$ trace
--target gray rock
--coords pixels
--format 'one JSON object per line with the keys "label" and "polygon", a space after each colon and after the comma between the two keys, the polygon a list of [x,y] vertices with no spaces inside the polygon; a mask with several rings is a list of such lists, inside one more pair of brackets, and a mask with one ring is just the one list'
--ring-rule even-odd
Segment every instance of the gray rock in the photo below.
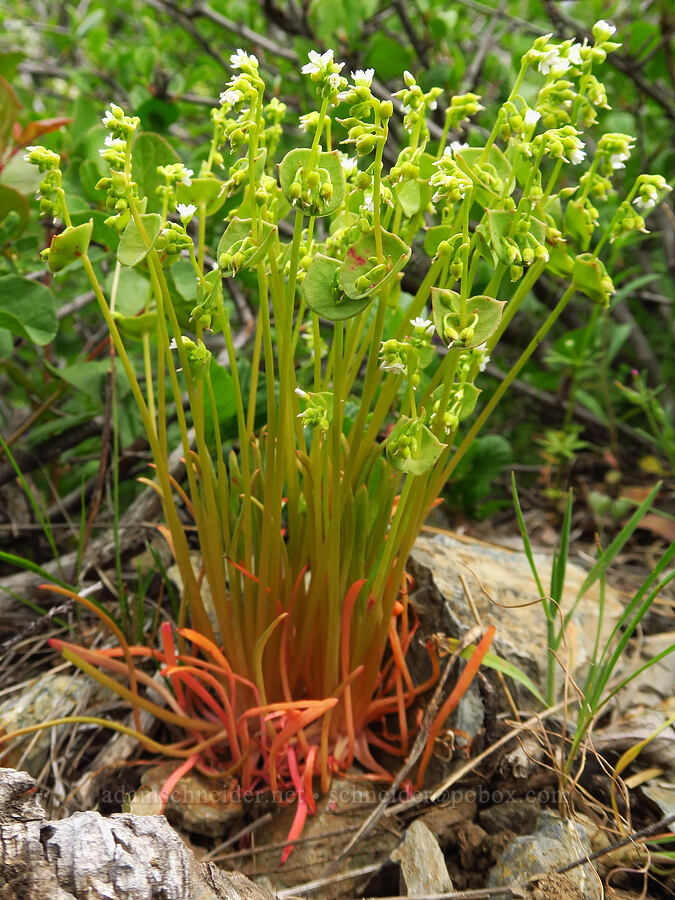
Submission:
{"label": "gray rock", "polygon": [[[475,617],[467,600],[459,575],[465,574],[475,605],[485,625],[493,623],[498,627],[492,650],[526,672],[541,689],[545,681],[547,650],[545,617],[540,605],[535,602],[539,596],[525,553],[462,536],[445,534],[419,536],[412,553],[414,561],[431,570],[435,584],[445,599],[440,629],[453,637],[459,637],[475,626]],[[569,649],[572,671],[581,678],[590,661],[598,623],[598,584],[589,590],[576,609],[567,628],[566,645]],[[587,573],[581,566],[569,561],[567,567],[563,609],[571,607]],[[623,609],[618,592],[607,587],[602,632],[603,640],[608,637]],[[534,558],[544,585],[550,583],[551,555],[537,552]],[[519,700],[529,706],[533,701],[532,695],[510,678],[509,687]],[[482,590],[480,585],[500,605],[496,607]]]}
{"label": "gray rock", "polygon": [[201,864],[162,816],[142,817],[121,813],[106,819],[96,812],[82,812],[58,821],[47,821],[43,810],[33,796],[36,781],[26,774],[3,768],[0,772],[0,892],[5,900],[124,900],[273,900],[272,896],[236,872],[223,873],[212,864]]}
{"label": "gray rock", "polygon": [[403,842],[392,853],[390,857],[392,861],[400,863],[400,891],[409,895],[419,895],[449,892],[454,889],[446,866],[444,857],[437,840],[427,826],[421,820],[415,820],[407,830]]}
{"label": "gray rock", "polygon": [[480,811],[478,817],[480,825],[489,835],[505,830],[510,830],[519,835],[531,834],[535,831],[541,810],[538,802],[518,798],[506,801]]}
{"label": "gray rock", "polygon": [[[497,887],[523,884],[535,875],[543,873],[547,874],[591,852],[591,845],[586,828],[572,820],[565,820],[547,811],[539,813],[536,830],[533,834],[515,838],[502,854],[498,863],[490,872],[488,887]],[[603,893],[600,879],[592,865],[587,864],[568,871],[566,875],[579,889],[585,900],[602,900]]]}
{"label": "gray rock", "polygon": [[[72,714],[89,693],[98,686],[85,676],[47,673],[22,690],[20,694],[10,694],[0,705],[0,732],[10,733],[15,730]],[[0,751],[0,758],[4,765],[19,765],[32,776],[37,777],[46,761],[52,737],[51,730],[47,730],[29,735],[20,742]],[[69,726],[57,726],[57,736],[65,731]]]}

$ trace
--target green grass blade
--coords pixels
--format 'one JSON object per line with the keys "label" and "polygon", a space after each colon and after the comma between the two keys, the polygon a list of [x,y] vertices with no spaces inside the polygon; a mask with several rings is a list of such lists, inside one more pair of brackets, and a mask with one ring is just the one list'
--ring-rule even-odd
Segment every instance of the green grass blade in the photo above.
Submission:
{"label": "green grass blade", "polygon": [[512,491],[515,509],[526,555],[540,595],[544,603],[544,607],[548,617],[548,601],[547,596],[537,570],[528,534],[518,496],[514,472],[512,470],[511,479]]}

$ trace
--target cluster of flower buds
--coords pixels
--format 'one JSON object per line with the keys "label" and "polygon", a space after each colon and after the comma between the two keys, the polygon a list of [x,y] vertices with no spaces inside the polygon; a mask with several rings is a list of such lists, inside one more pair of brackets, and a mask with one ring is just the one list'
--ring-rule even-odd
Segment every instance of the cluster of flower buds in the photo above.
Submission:
{"label": "cluster of flower buds", "polygon": [[599,158],[599,170],[603,175],[611,176],[614,171],[625,168],[625,163],[630,157],[636,139],[629,134],[619,133],[605,133],[598,139],[597,154]]}
{"label": "cluster of flower buds", "polygon": [[371,86],[374,69],[351,72],[354,84],[340,94],[339,101],[350,104],[349,117],[337,120],[348,129],[348,137],[343,143],[353,143],[358,157],[367,156],[373,151],[378,143],[386,140],[386,124],[393,114],[393,103],[389,101],[381,101],[372,95]]}
{"label": "cluster of flower buds", "polygon": [[217,261],[219,269],[225,277],[234,277],[238,271],[247,266],[248,262],[259,249],[253,241],[251,236],[249,235],[234,243],[227,251],[220,254]]}
{"label": "cluster of flower buds", "polygon": [[451,349],[459,345],[465,346],[473,341],[479,318],[476,312],[472,313],[466,325],[462,327],[459,313],[449,312],[443,316],[442,323],[442,337],[447,346]]}
{"label": "cluster of flower buds", "polygon": [[[531,140],[538,121],[541,117],[541,113],[524,105],[522,109],[518,109],[515,103],[508,101],[500,108],[500,135],[503,141],[511,140],[517,143],[523,143],[529,146]],[[523,148],[522,152],[531,155],[531,151]]]}
{"label": "cluster of flower buds", "polygon": [[407,342],[394,339],[389,339],[382,342],[380,352],[382,359],[380,366],[381,370],[389,371],[399,374],[406,374],[408,371],[408,357],[413,348],[411,344]]}
{"label": "cluster of flower buds", "polygon": [[404,71],[405,88],[392,95],[403,103],[404,118],[403,123],[406,130],[411,134],[415,134],[425,142],[428,137],[428,129],[426,123],[427,112],[437,109],[437,98],[442,92],[442,88],[432,87],[426,94],[417,83],[414,77],[409,71]]}
{"label": "cluster of flower buds", "polygon": [[478,112],[484,108],[480,102],[481,96],[474,93],[468,92],[467,93],[453,96],[446,111],[446,129],[458,129],[463,122],[467,121]]}
{"label": "cluster of flower buds", "polygon": [[[246,53],[241,49],[230,56],[230,65],[233,70],[239,70],[227,84],[225,90],[220,93],[219,106],[210,110],[214,129],[209,157],[202,164],[200,175],[205,176],[209,174],[213,165],[223,166],[224,159],[221,149],[228,142],[232,150],[237,152],[248,139],[248,132],[254,125],[250,111],[257,106],[258,100],[264,90],[264,83],[258,74],[258,61],[255,55]],[[240,160],[241,180],[229,186],[235,190],[247,177],[247,159]],[[271,110],[270,114],[273,127],[275,111]]]}
{"label": "cluster of flower buds", "polygon": [[295,177],[290,186],[289,191],[292,205],[301,207],[307,214],[313,215],[322,214],[334,194],[334,188],[328,171],[322,167],[310,169],[300,166],[297,170]]}
{"label": "cluster of flower buds", "polygon": [[537,97],[536,106],[541,113],[543,126],[547,129],[554,129],[571,124],[571,112],[573,104],[578,95],[571,80],[559,79],[547,83],[540,90]]}
{"label": "cluster of flower buds", "polygon": [[441,201],[453,205],[464,199],[467,191],[473,187],[473,180],[458,165],[454,158],[451,148],[446,148],[449,152],[444,152],[444,155],[433,163],[436,170],[429,180],[429,185],[434,191],[432,199],[434,203]]}
{"label": "cluster of flower buds", "polygon": [[620,205],[614,218],[609,240],[613,242],[621,237],[634,231],[638,231],[642,233],[648,233],[643,216],[638,213],[628,202],[623,201]]}
{"label": "cluster of flower buds", "polygon": [[[205,344],[201,341],[197,343],[185,336],[181,336],[180,340],[186,356],[191,375],[196,380],[201,379],[207,372],[210,366],[211,354]],[[171,349],[177,349],[177,341],[173,339],[170,345]]]}
{"label": "cluster of flower buds", "polygon": [[181,163],[174,163],[157,167],[157,172],[163,178],[164,183],[157,186],[156,192],[161,198],[167,209],[174,202],[175,196],[175,189],[177,184],[191,185],[191,180],[194,173],[192,169],[188,169]]}
{"label": "cluster of flower buds", "polygon": [[302,73],[310,75],[311,80],[316,84],[319,96],[323,99],[328,99],[329,103],[334,106],[340,102],[338,95],[347,85],[347,81],[340,73],[345,63],[335,63],[333,56],[333,50],[329,49],[322,54],[312,50],[308,55],[310,61],[301,68]]}
{"label": "cluster of flower buds", "polygon": [[671,187],[661,175],[650,175],[644,174],[639,176],[637,180],[638,190],[638,194],[633,201],[634,205],[640,209],[648,211],[655,207],[659,199],[659,193],[665,191],[670,191]]}
{"label": "cluster of flower buds", "polygon": [[579,179],[579,184],[582,190],[582,195],[588,197],[593,201],[605,201],[612,189],[612,183],[610,178],[595,171],[591,169],[581,175]]}
{"label": "cluster of flower buds", "polygon": [[532,143],[537,153],[543,144],[545,151],[553,158],[576,165],[580,164],[586,157],[585,146],[578,136],[580,132],[572,125],[565,125],[559,128],[550,129],[535,137]]}
{"label": "cluster of flower buds", "polygon": [[330,426],[332,419],[332,396],[329,392],[313,393],[308,393],[300,388],[296,388],[295,393],[306,402],[306,408],[297,415],[302,421],[303,426],[315,428],[317,427],[322,431],[326,432]]}
{"label": "cluster of flower buds", "polygon": [[62,216],[63,212],[62,183],[62,176],[60,168],[60,155],[42,146],[28,146],[24,159],[28,162],[37,166],[42,177],[38,189],[38,197],[40,201],[40,214],[56,218]]}
{"label": "cluster of flower buds", "polygon": [[399,457],[405,460],[418,457],[421,447],[422,428],[424,423],[421,419],[415,419],[410,421],[405,429],[395,437],[390,437],[387,442],[387,450],[390,455],[394,457]]}
{"label": "cluster of flower buds", "polygon": [[176,208],[182,223],[167,222],[158,235],[155,242],[155,249],[169,257],[176,257],[185,249],[193,249],[194,245],[191,237],[187,234],[186,228],[198,208],[192,204],[178,204]]}
{"label": "cluster of flower buds", "polygon": [[395,165],[389,170],[388,179],[392,184],[409,181],[415,181],[419,177],[420,171],[420,158],[423,152],[423,145],[416,148],[406,147],[401,150]]}
{"label": "cluster of flower buds", "polygon": [[97,190],[106,190],[107,194],[105,205],[107,210],[111,215],[105,220],[105,224],[115,227],[118,232],[122,232],[132,216],[129,207],[129,199],[138,199],[138,189],[130,174],[130,139],[141,121],[138,117],[125,115],[124,110],[112,102],[101,121],[109,133],[105,140],[105,146],[99,152],[110,166],[112,175],[100,179],[96,186]]}

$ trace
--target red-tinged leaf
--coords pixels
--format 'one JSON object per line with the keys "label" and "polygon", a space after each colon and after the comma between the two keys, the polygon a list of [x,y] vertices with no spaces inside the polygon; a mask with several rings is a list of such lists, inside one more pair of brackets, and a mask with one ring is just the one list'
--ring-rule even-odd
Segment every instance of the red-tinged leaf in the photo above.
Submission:
{"label": "red-tinged leaf", "polygon": [[41,136],[55,131],[74,121],[68,117],[56,117],[52,118],[32,121],[28,123],[16,134],[16,128],[14,139],[18,147],[23,147],[33,144],[36,139]]}
{"label": "red-tinged leaf", "polygon": [[[291,778],[297,794],[297,803],[296,812],[287,837],[287,844],[282,853],[280,862],[282,866],[287,860],[294,848],[293,841],[297,840],[301,835],[307,815],[308,810],[307,799],[304,784],[299,772],[295,752],[292,747],[289,747],[287,754],[288,765]],[[316,750],[316,746],[312,749]]]}
{"label": "red-tinged leaf", "polygon": [[171,793],[181,777],[189,772],[194,766],[198,759],[198,754],[193,754],[183,763],[176,769],[166,781],[160,790],[160,798],[163,809]]}
{"label": "red-tinged leaf", "polygon": [[418,773],[417,784],[419,790],[430,758],[432,753],[437,735],[450,714],[456,707],[468,689],[485,655],[488,651],[496,631],[495,625],[490,625],[484,634],[471,657],[467,662],[450,695],[445,702],[436,717],[431,727],[428,740]]}

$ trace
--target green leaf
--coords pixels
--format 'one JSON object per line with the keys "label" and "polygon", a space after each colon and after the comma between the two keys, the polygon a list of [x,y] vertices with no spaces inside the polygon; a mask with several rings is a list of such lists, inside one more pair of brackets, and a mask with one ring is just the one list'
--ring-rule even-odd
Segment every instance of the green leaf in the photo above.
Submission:
{"label": "green leaf", "polygon": [[[463,387],[463,394],[462,401],[458,416],[459,420],[462,421],[470,416],[474,410],[481,390],[472,384],[466,383]],[[433,391],[432,398],[434,402],[441,401],[444,391],[444,386],[441,384]]]}
{"label": "green leaf", "polygon": [[13,353],[13,340],[12,335],[6,328],[0,328],[0,359],[9,359]]}
{"label": "green leaf", "polygon": [[13,334],[18,335],[40,346],[47,344],[56,336],[58,324],[53,296],[50,290],[40,283],[28,280],[15,275],[0,277],[0,328],[5,328]]}
{"label": "green leaf", "polygon": [[199,209],[204,203],[206,215],[212,215],[222,206],[227,198],[225,191],[225,183],[214,177],[192,178],[190,185],[179,183],[176,187],[176,197],[178,203],[194,205]]}
{"label": "green leaf", "polygon": [[[324,170],[333,187],[333,194],[328,201],[319,198],[316,202],[298,203],[297,207],[302,209],[306,214],[310,214],[316,217],[321,217],[329,215],[336,211],[343,202],[346,191],[344,173],[338,152],[318,152],[314,171]],[[300,168],[306,168],[310,160],[311,152],[310,148],[296,148],[287,153],[279,165],[279,178],[282,191],[288,202],[295,207],[290,191],[291,184],[295,181]]]}
{"label": "green leaf", "polygon": [[321,254],[316,254],[310,265],[302,287],[309,308],[318,315],[331,321],[341,321],[354,316],[361,312],[372,302],[373,296],[369,295],[356,299],[351,298],[345,294],[340,285],[339,280],[340,261]]}
{"label": "green leaf", "polygon": [[11,237],[18,236],[26,227],[29,221],[30,215],[30,208],[26,199],[20,192],[5,184],[0,184],[0,223],[2,223],[9,213],[13,211],[18,214],[18,221]]}
{"label": "green leaf", "polygon": [[153,212],[161,211],[162,201],[156,190],[159,185],[164,183],[164,179],[157,171],[157,167],[181,162],[180,157],[171,145],[161,136],[152,132],[139,132],[132,143],[132,177],[138,183],[141,194],[148,197],[148,211]]}
{"label": "green leaf", "polygon": [[[398,471],[413,475],[421,475],[430,470],[439,458],[447,445],[440,442],[427,426],[423,425],[420,421],[401,416],[398,422],[391,432],[386,442],[387,460]],[[419,447],[416,453],[406,459],[401,452],[395,452],[398,441],[406,435],[416,437],[419,442]]]}
{"label": "green leaf", "polygon": [[411,255],[411,248],[396,235],[382,230],[382,249],[387,269],[364,289],[357,287],[356,281],[363,276],[367,276],[375,264],[372,260],[377,256],[377,252],[374,232],[362,236],[349,250],[340,268],[340,283],[345,293],[355,300],[375,293],[393,280],[403,268]]}
{"label": "green leaf", "polygon": [[4,152],[9,144],[14,124],[16,122],[20,109],[22,108],[12,87],[4,78],[0,76],[0,156],[4,155]]}
{"label": "green leaf", "polygon": [[149,247],[145,239],[140,233],[133,218],[128,224],[121,238],[117,252],[117,258],[122,265],[132,267],[138,264],[144,259],[154,243],[161,230],[162,222],[160,215],[156,213],[149,213],[139,216],[150,242]]}
{"label": "green leaf", "polygon": [[[235,216],[227,227],[220,240],[217,247],[216,260],[224,253],[234,253],[247,238],[251,240],[252,224],[252,219],[240,219]],[[247,250],[243,252],[252,254],[246,257],[246,266],[251,267],[257,264],[264,256],[277,229],[275,225],[264,221],[260,223],[262,231],[256,246],[249,241]]]}
{"label": "green leaf", "polygon": [[577,242],[583,250],[587,250],[589,246],[595,227],[589,217],[583,203],[570,200],[567,205],[565,213],[565,231],[567,235],[571,235]]}
{"label": "green leaf", "polygon": [[405,181],[396,185],[394,189],[396,197],[406,217],[410,218],[420,211],[421,203],[421,189],[418,181]]}
{"label": "green leaf", "polygon": [[27,53],[17,50],[9,50],[0,53],[0,76],[12,81],[16,73],[19,63],[26,58]]}
{"label": "green leaf", "polygon": [[615,292],[612,283],[602,262],[587,252],[576,256],[573,267],[572,279],[576,288],[602,307],[606,309],[609,305],[610,295]]}
{"label": "green leaf", "polygon": [[[102,401],[103,384],[111,367],[109,358],[102,360],[91,360],[80,362],[61,368],[50,365],[48,367],[51,373],[60,378],[98,402]],[[124,378],[124,371],[120,359],[115,360],[118,377]]]}
{"label": "green leaf", "polygon": [[116,322],[118,330],[122,336],[134,340],[141,340],[145,334],[152,336],[157,335],[157,315],[156,310],[136,315],[122,315],[116,312],[113,316]]}
{"label": "green leaf", "polygon": [[458,333],[477,315],[477,323],[474,327],[473,336],[469,341],[461,341],[466,348],[477,347],[495,332],[500,322],[505,301],[500,301],[484,295],[478,295],[466,300],[466,315],[465,322],[461,322],[461,298],[457,292],[435,287],[431,289],[433,318],[437,332],[442,341],[447,344],[453,340],[447,333],[448,326]]}
{"label": "green leaf", "polygon": [[49,251],[48,263],[50,271],[55,273],[60,271],[68,265],[80,258],[87,252],[93,229],[93,219],[80,225],[66,227],[64,231],[54,236]]}
{"label": "green leaf", "polygon": [[435,257],[440,243],[445,240],[448,240],[457,233],[453,227],[448,225],[435,225],[427,229],[424,244],[424,251],[430,257]]}
{"label": "green leaf", "polygon": [[[511,179],[512,173],[512,169],[511,165],[501,150],[493,144],[490,148],[487,157],[487,164],[493,167],[497,175],[505,184]],[[484,151],[484,147],[468,147],[456,152],[456,157],[458,157],[472,170],[477,166],[478,162]],[[480,167],[474,170],[480,172]]]}

